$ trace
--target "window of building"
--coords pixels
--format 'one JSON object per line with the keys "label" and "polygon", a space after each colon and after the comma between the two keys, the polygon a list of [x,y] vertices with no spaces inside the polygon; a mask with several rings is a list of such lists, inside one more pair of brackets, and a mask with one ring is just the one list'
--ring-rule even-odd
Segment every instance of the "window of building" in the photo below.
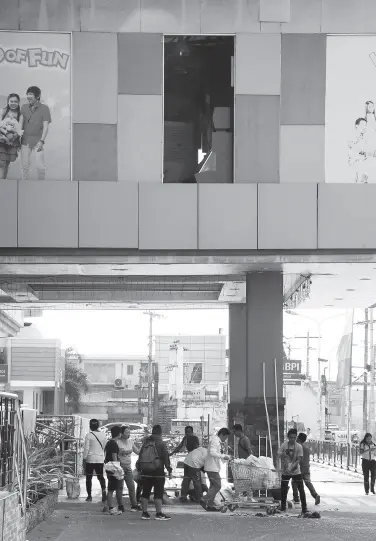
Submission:
{"label": "window of building", "polygon": [[187,384],[198,384],[202,382],[203,376],[203,367],[202,363],[184,363],[184,383]]}
{"label": "window of building", "polygon": [[233,81],[234,36],[165,36],[164,48],[164,183],[232,183],[233,179],[234,89]]}
{"label": "window of building", "polygon": [[134,369],[133,365],[127,365],[127,375],[133,375],[134,371]]}

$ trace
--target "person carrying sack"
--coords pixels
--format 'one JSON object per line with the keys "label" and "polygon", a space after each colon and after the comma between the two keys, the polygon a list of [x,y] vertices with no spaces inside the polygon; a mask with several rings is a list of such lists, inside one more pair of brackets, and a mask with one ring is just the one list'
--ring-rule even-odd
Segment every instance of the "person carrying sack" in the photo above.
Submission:
{"label": "person carrying sack", "polygon": [[83,470],[86,476],[87,503],[92,501],[92,480],[94,473],[95,473],[100,484],[102,492],[102,502],[106,502],[106,483],[104,477],[104,448],[107,440],[105,432],[99,432],[99,421],[96,419],[91,419],[89,424],[90,428],[90,432],[85,437],[83,460]]}
{"label": "person carrying sack", "polygon": [[166,446],[162,439],[162,430],[160,425],[155,425],[152,430],[152,435],[146,439],[141,448],[137,467],[141,474],[143,491],[141,500],[143,512],[141,519],[150,521],[151,517],[148,511],[148,504],[152,490],[154,489],[154,499],[156,510],[156,520],[163,521],[170,520],[171,517],[165,515],[162,511],[163,499],[165,483],[165,468],[168,472],[170,477],[172,472],[168,451]]}

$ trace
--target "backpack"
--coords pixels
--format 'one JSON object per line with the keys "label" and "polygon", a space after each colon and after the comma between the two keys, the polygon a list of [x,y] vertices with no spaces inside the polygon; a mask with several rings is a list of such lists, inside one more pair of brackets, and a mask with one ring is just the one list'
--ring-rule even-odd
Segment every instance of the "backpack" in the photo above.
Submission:
{"label": "backpack", "polygon": [[142,473],[153,473],[158,469],[162,467],[162,462],[159,457],[155,442],[154,440],[147,440],[143,445],[140,451],[138,463],[139,468]]}

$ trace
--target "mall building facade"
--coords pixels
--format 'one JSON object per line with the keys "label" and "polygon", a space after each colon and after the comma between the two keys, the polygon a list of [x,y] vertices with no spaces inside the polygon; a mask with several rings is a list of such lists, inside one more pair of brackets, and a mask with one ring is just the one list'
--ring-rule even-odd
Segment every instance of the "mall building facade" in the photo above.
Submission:
{"label": "mall building facade", "polygon": [[[96,275],[122,280],[125,276],[162,277],[151,296],[151,284],[132,299],[180,301],[172,285],[177,276],[230,276],[245,292],[221,298],[214,286],[198,287],[194,297],[185,289],[186,298],[203,303],[212,299],[230,303],[230,422],[241,419],[254,437],[265,428],[263,365],[265,369],[265,395],[275,436],[277,403],[282,416],[283,306],[296,306],[308,283],[304,269],[324,261],[353,261],[361,256],[370,262],[376,249],[376,186],[367,181],[368,172],[353,172],[358,182],[327,178],[325,160],[342,153],[326,148],[328,55],[328,45],[338,34],[353,39],[374,32],[376,3],[371,0],[83,0],[2,0],[0,4],[0,72],[15,53],[5,54],[7,35],[40,32],[40,42],[45,34],[70,34],[71,74],[70,103],[64,114],[71,115],[71,169],[69,178],[56,178],[58,146],[52,150],[60,121],[54,113],[58,104],[48,101],[53,117],[43,151],[48,161],[45,180],[0,179],[0,301],[4,306],[69,301],[109,300],[102,287],[86,298],[73,283],[87,262],[86,278]],[[24,87],[12,90],[25,93],[27,85],[38,84],[38,68],[31,67]],[[33,286],[25,276],[55,276],[49,285]],[[228,72],[216,73],[210,60],[222,53]],[[373,97],[361,93],[357,116],[364,116],[364,101]],[[347,147],[345,142],[342,159],[337,171],[347,166]],[[286,280],[284,264],[298,265]],[[348,138],[353,136],[354,125],[351,119]],[[118,292],[120,281],[108,287]],[[368,153],[359,149],[359,162]],[[64,275],[64,288],[58,281]]]}

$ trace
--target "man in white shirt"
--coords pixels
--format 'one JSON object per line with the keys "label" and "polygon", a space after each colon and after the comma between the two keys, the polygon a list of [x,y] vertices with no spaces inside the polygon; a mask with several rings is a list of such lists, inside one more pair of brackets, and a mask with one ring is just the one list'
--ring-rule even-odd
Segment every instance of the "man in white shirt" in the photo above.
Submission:
{"label": "man in white shirt", "polygon": [[231,432],[226,428],[221,428],[219,432],[210,439],[209,447],[205,461],[204,468],[210,481],[210,487],[208,492],[205,497],[202,498],[202,506],[209,512],[219,511],[214,505],[215,498],[221,488],[221,480],[220,473],[223,461],[229,460],[230,456],[224,453],[224,444]]}
{"label": "man in white shirt", "polygon": [[185,459],[184,463],[186,467],[185,470],[185,474],[182,486],[182,494],[189,494],[189,485],[192,480],[194,487],[195,500],[198,504],[201,500],[202,496],[202,479],[201,472],[204,467],[205,461],[207,454],[207,450],[202,447],[198,447],[189,453]]}
{"label": "man in white shirt", "polygon": [[107,442],[107,440],[105,432],[99,431],[99,421],[96,419],[90,419],[90,432],[86,435],[85,439],[83,459],[83,469],[86,475],[86,487],[88,496],[86,501],[91,502],[92,500],[92,482],[93,474],[96,474],[102,490],[102,502],[106,502],[106,485],[103,473],[104,473],[104,448]]}

